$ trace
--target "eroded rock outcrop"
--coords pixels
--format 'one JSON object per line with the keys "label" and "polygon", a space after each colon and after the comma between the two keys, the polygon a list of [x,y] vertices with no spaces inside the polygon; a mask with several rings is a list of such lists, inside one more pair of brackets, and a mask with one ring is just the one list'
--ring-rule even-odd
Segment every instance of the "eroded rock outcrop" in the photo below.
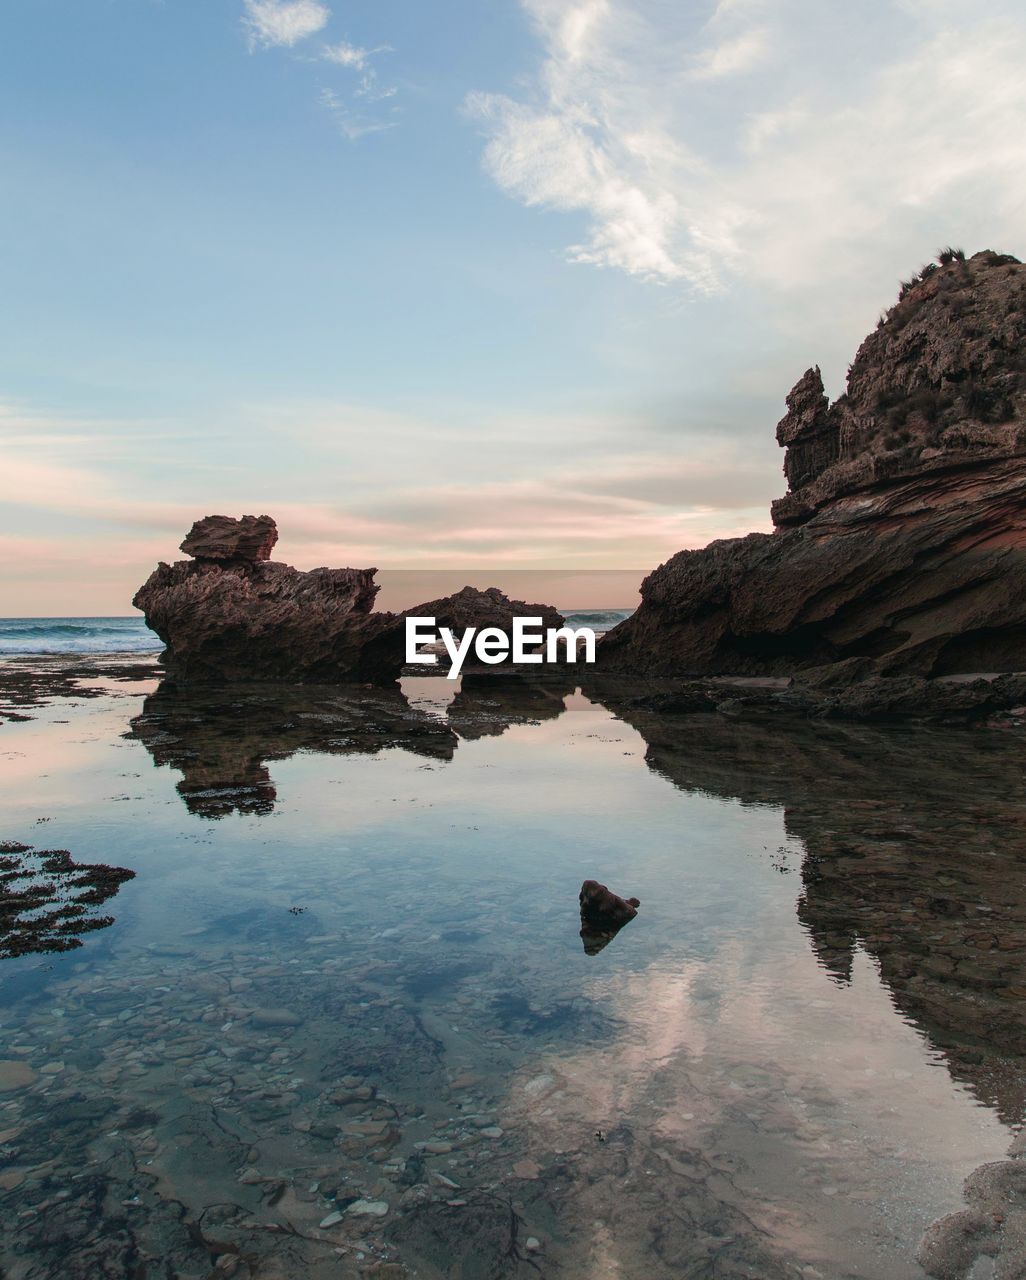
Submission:
{"label": "eroded rock outcrop", "polygon": [[374,570],[320,568],[305,572],[274,562],[235,562],[225,565],[196,561],[160,566],[132,601],[145,612],[148,624],[167,645],[163,658],[168,671],[181,678],[224,680],[322,680],[351,679],[374,682],[395,680],[402,663],[402,634],[393,614],[371,612]]}
{"label": "eroded rock outcrop", "polygon": [[967,260],[948,250],[914,279],[861,347],[850,369],[846,393],[830,406],[817,368],[809,370],[790,393],[776,436],[786,452],[787,495],[772,506],[776,532],[714,542],[703,550],[678,552],[643,582],[641,608],[603,639],[599,660],[604,669],[649,674],[782,674],[847,658],[868,658],[876,675],[1005,672],[1026,668],[1026,268],[1009,256],[984,251]]}
{"label": "eroded rock outcrop", "polygon": [[377,569],[321,568],[305,571],[269,559],[278,534],[271,516],[214,516],[198,520],[180,546],[193,559],[160,564],[132,600],[167,647],[161,657],[169,676],[176,681],[221,683],[254,681],[328,683],[342,681],[387,684],[399,679],[405,660],[405,618],[409,615],[428,617],[459,634],[466,628],[497,627],[509,636],[515,617],[541,617],[543,627],[561,627],[565,619],[551,606],[512,600],[495,587],[482,590],[469,586],[452,595],[417,606],[401,614],[374,611]]}
{"label": "eroded rock outcrop", "polygon": [[451,595],[426,603],[408,611],[412,615],[432,616],[439,626],[445,626],[456,632],[472,627],[497,626],[507,634],[511,631],[513,618],[540,617],[542,628],[559,628],[565,624],[565,619],[555,608],[544,604],[530,604],[524,601],[511,599],[497,588],[478,589],[468,585]]}
{"label": "eroded rock outcrop", "polygon": [[244,516],[239,519],[218,515],[212,515],[196,521],[189,533],[180,545],[180,549],[188,555],[197,559],[221,562],[240,561],[268,561],[278,538],[276,523],[270,516]]}

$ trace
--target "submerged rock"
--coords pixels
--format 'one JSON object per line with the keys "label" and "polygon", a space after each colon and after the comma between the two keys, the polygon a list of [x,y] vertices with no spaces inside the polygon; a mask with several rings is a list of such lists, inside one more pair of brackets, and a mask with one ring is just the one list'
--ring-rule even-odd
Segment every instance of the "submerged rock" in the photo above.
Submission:
{"label": "submerged rock", "polygon": [[109,927],[114,917],[93,915],[90,909],[103,903],[117,894],[122,884],[136,875],[134,871],[105,864],[76,863],[68,850],[36,850],[18,842],[0,842],[0,958],[67,951],[81,947],[81,934]]}
{"label": "submerged rock", "polygon": [[963,1194],[969,1207],[937,1219],[925,1232],[916,1253],[916,1259],[933,1280],[970,1280],[982,1258],[994,1259],[996,1264],[987,1274],[1009,1278],[1026,1275],[1026,1164],[1019,1158],[981,1165],[964,1181]]}
{"label": "submerged rock", "polygon": [[849,371],[846,393],[829,405],[818,369],[807,370],[787,398],[788,411],[777,428],[790,492],[771,508],[776,532],[714,542],[703,550],[682,550],[644,579],[640,609],[603,638],[598,664],[607,671],[677,675],[782,674],[843,659],[864,658],[876,675],[1008,672],[1026,668],[1026,373],[1021,356],[1026,330],[1026,267],[1008,256],[984,251],[966,261],[948,253],[903,288],[899,301],[862,345]]}

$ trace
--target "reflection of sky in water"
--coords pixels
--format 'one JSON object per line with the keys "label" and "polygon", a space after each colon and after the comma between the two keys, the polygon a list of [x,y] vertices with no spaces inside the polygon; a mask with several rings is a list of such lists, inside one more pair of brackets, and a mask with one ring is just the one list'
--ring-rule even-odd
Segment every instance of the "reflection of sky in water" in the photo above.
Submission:
{"label": "reflection of sky in water", "polygon": [[[116,862],[139,872],[111,905],[118,923],[73,957],[48,957],[40,977],[57,978],[71,962],[122,971],[153,944],[233,945],[231,926],[209,924],[247,910],[267,921],[266,951],[286,964],[314,954],[363,955],[368,948],[414,967],[444,963],[458,935],[460,955],[476,954],[488,994],[514,991],[535,1008],[581,999],[612,1020],[600,1034],[530,1043],[492,1063],[527,1146],[550,1150],[585,1142],[593,1129],[632,1125],[658,1154],[667,1143],[703,1151],[745,1201],[752,1219],[809,1261],[867,1276],[916,1275],[910,1249],[931,1217],[957,1207],[960,1179],[981,1161],[1002,1157],[1009,1134],[949,1073],[918,1030],[899,1019],[869,957],[858,954],[851,986],[839,987],[819,965],[795,913],[802,848],[785,833],[782,810],[677,789],[646,767],[644,739],[602,708],[575,694],[564,716],[459,744],[451,763],[388,749],[377,755],[327,756],[308,751],[268,764],[278,793],[273,813],[208,820],[186,813],[171,768],[154,769],[142,744],[120,737],[136,704],[125,698],[51,707],[33,722],[4,730],[0,837],[72,849],[77,859]],[[642,899],[640,915],[597,957],[585,957],[577,932],[576,893],[585,876]],[[632,1246],[598,1232],[582,1256],[582,1274],[619,1275]],[[463,1009],[453,1053],[489,1060],[489,1022],[472,1003]],[[441,715],[452,690],[435,679],[406,683],[412,702]],[[555,1084],[537,1101],[521,1086],[548,1073]],[[434,1034],[451,1035],[443,999]],[[290,931],[289,906],[303,906],[302,925]],[[10,968],[39,969],[36,958]]]}

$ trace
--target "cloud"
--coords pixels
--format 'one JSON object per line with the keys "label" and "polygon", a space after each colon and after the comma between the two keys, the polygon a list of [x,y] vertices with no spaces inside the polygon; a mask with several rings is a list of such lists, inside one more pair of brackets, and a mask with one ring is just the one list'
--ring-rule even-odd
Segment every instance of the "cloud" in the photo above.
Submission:
{"label": "cloud", "polygon": [[[367,135],[378,133],[394,128],[398,122],[394,119],[382,118],[370,115],[346,101],[344,97],[335,90],[324,88],[319,95],[320,104],[329,112],[338,131],[349,141],[355,141]],[[368,97],[375,100],[369,93],[361,93],[359,87],[354,95],[355,98]],[[393,96],[394,90],[377,94],[377,98],[387,98]]]}
{"label": "cloud", "polygon": [[700,54],[695,68],[690,75],[696,80],[710,80],[738,74],[752,69],[767,57],[768,45],[765,31],[753,30],[728,40]]}
{"label": "cloud", "polygon": [[330,114],[339,132],[350,141],[393,128],[397,123],[394,107],[388,116],[373,111],[373,104],[386,101],[396,96],[397,88],[381,84],[376,70],[371,64],[371,58],[380,53],[391,52],[390,46],[382,45],[368,50],[343,41],[336,44],[322,46],[321,60],[360,74],[355,85],[342,92],[335,88],[323,88],[320,93],[320,103]]}
{"label": "cloud", "polygon": [[325,45],[320,53],[323,60],[342,66],[364,71],[372,51],[357,47],[343,40],[334,45]]}
{"label": "cloud", "polygon": [[866,0],[865,6],[823,6],[820,0],[724,0],[688,8],[656,0],[519,0],[538,37],[541,56],[525,90],[515,96],[477,91],[466,103],[485,134],[483,167],[501,189],[525,205],[573,215],[584,231],[568,244],[569,259],[704,293],[719,292],[735,278],[787,289],[813,287],[828,277],[857,279],[884,256],[889,276],[908,270],[944,239],[1016,250],[1026,198],[1026,15],[1014,0],[995,0],[983,16],[945,0]]}
{"label": "cloud", "polygon": [[267,47],[290,47],[322,30],[327,24],[331,15],[330,9],[318,0],[244,0],[245,15],[244,21],[249,30],[252,44]]}
{"label": "cloud", "polygon": [[[398,91],[393,87],[382,85],[371,62],[373,55],[391,51],[390,46],[381,45],[368,49],[344,40],[323,44],[313,61],[358,73],[359,79],[343,92],[334,87],[322,87],[318,95],[320,103],[330,114],[339,132],[350,141],[395,127],[397,120],[373,112],[372,104],[392,99]],[[245,12],[243,20],[249,31],[251,48],[291,47],[324,29],[331,17],[331,10],[319,0],[243,0]]]}
{"label": "cloud", "polygon": [[[0,612],[126,612],[131,596],[159,560],[180,559],[178,545],[195,518],[209,513],[270,512],[280,524],[278,557],[301,568],[344,564],[395,569],[509,568],[646,570],[680,548],[767,527],[767,501],[782,488],[775,457],[763,466],[711,429],[675,444],[640,420],[603,414],[517,416],[468,406],[462,422],[452,411],[434,418],[357,405],[310,403],[237,407],[215,430],[205,421],[202,449],[189,449],[187,430],[164,439],[159,423],[51,418],[0,403],[0,497],[10,573]],[[243,423],[250,455],[267,459],[264,469],[215,465],[219,442],[237,440]],[[396,481],[395,458],[411,459],[401,484]],[[340,465],[346,476],[344,497],[335,496]]]}

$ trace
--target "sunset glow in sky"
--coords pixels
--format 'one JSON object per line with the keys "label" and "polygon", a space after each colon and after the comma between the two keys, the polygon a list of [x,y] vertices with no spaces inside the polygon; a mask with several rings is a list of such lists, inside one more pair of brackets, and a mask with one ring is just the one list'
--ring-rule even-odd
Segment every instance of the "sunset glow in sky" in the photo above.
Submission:
{"label": "sunset glow in sky", "polygon": [[129,613],[132,591],[201,514],[272,513],[282,533],[275,556],[291,563],[446,569],[652,568],[679,548],[768,527],[768,503],[785,489],[773,429],[790,386],[815,362],[836,396],[855,348],[906,277],[945,244],[1026,254],[1026,11],[1018,0],[973,7],[939,0],[444,0],[8,0],[0,62],[4,266],[0,345],[0,615]]}

